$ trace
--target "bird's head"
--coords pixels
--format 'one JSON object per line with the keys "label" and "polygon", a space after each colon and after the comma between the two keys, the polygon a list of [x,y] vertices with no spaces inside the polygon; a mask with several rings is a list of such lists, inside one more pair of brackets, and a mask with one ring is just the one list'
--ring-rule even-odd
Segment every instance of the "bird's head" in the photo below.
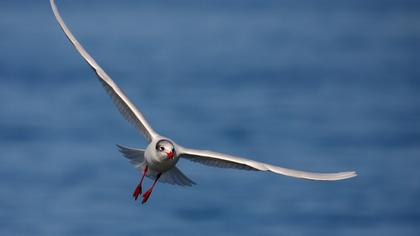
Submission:
{"label": "bird's head", "polygon": [[175,150],[175,148],[172,142],[168,141],[170,140],[163,139],[163,140],[158,141],[156,145],[156,150],[159,156],[164,157],[170,159],[174,159],[175,155],[176,155]]}

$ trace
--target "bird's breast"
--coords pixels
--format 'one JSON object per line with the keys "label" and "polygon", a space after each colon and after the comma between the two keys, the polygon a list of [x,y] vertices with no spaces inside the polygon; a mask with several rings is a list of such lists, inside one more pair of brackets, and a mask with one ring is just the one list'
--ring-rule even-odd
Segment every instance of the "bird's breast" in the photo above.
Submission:
{"label": "bird's breast", "polygon": [[175,156],[174,157],[173,159],[170,159],[166,157],[162,157],[157,154],[156,152],[152,152],[146,151],[145,156],[145,160],[148,167],[158,172],[162,172],[161,173],[165,172],[175,166],[179,158]]}

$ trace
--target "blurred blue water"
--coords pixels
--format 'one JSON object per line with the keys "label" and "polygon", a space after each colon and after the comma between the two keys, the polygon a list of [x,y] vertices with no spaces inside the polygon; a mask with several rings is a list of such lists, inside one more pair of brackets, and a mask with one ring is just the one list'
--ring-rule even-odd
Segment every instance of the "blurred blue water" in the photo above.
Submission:
{"label": "blurred blue water", "polygon": [[199,185],[189,189],[159,183],[148,205],[142,206],[130,197],[139,175],[116,151],[115,143],[143,147],[146,142],[118,113],[88,67],[69,44],[53,18],[48,1],[28,1],[0,2],[0,148],[0,235],[166,235],[170,234],[205,235],[418,235],[420,231],[420,107],[420,3],[416,1],[259,1],[255,0],[99,1],[63,1],[58,3],[64,18],[78,38],[138,106],[158,131],[183,145],[235,154],[288,167],[316,171],[357,170],[360,175],[355,179],[331,183],[305,181],[263,173],[210,168],[180,160],[179,167]]}

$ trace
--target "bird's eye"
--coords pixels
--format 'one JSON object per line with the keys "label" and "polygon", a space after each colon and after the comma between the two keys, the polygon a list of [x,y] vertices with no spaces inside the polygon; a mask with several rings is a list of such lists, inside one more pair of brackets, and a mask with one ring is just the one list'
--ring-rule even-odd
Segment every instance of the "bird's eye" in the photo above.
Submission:
{"label": "bird's eye", "polygon": [[160,151],[164,151],[164,147],[162,146],[160,146],[159,149]]}

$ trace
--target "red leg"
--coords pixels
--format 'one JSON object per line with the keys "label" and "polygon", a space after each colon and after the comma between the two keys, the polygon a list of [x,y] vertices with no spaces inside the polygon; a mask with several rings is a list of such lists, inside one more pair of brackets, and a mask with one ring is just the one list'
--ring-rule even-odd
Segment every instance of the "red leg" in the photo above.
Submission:
{"label": "red leg", "polygon": [[142,183],[144,179],[144,178],[146,175],[148,170],[148,166],[146,165],[144,169],[144,171],[141,179],[134,192],[133,191],[133,196],[136,201],[138,197],[142,192]]}
{"label": "red leg", "polygon": [[153,189],[161,175],[161,173],[159,173],[153,183],[151,187],[143,194],[143,198],[142,203],[143,204],[147,201],[151,194],[153,190]]}

